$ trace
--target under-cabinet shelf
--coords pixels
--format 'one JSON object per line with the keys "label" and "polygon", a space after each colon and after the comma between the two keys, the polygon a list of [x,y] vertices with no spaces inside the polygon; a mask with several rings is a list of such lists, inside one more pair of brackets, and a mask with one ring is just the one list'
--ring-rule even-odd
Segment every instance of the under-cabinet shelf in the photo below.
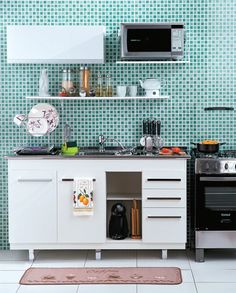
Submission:
{"label": "under-cabinet shelf", "polygon": [[141,200],[142,200],[141,195],[139,194],[107,194],[107,198],[106,199],[110,201],[115,201],[117,200],[124,201]]}
{"label": "under-cabinet shelf", "polygon": [[127,244],[130,243],[142,243],[142,238],[138,239],[133,239],[129,237],[122,240],[115,240],[108,237],[106,239],[106,243],[118,243],[116,244],[124,243],[122,244],[127,243]]}
{"label": "under-cabinet shelf", "polygon": [[62,101],[71,100],[91,100],[89,101],[96,100],[96,101],[103,100],[143,100],[147,99],[152,100],[159,100],[168,99],[171,97],[167,95],[162,95],[164,96],[154,97],[141,96],[135,97],[120,97],[116,96],[110,97],[78,97],[74,96],[70,97],[50,96],[46,97],[36,96],[26,96],[26,99],[37,100],[64,100]]}
{"label": "under-cabinet shelf", "polygon": [[147,61],[116,61],[116,64],[190,64],[190,60],[186,60],[170,61],[172,60],[168,61],[151,61],[145,60]]}

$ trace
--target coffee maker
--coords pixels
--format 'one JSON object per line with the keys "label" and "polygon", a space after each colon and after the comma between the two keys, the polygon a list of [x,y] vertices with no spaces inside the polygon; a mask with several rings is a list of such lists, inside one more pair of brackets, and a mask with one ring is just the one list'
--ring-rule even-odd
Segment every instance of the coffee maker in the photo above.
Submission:
{"label": "coffee maker", "polygon": [[109,237],[115,240],[120,240],[125,239],[128,235],[128,224],[126,214],[126,209],[124,205],[120,203],[117,203],[113,205],[111,211],[111,215],[109,223]]}

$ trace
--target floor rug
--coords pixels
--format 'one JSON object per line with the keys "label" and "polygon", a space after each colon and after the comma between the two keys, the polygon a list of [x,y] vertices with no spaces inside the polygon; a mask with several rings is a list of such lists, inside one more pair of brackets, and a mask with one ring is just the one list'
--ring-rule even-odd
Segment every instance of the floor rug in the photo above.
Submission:
{"label": "floor rug", "polygon": [[106,268],[101,268],[30,268],[25,272],[20,281],[20,284],[27,285],[50,285],[93,284],[149,284],[174,285],[182,283],[181,269],[174,267],[157,267],[123,268],[113,267]]}

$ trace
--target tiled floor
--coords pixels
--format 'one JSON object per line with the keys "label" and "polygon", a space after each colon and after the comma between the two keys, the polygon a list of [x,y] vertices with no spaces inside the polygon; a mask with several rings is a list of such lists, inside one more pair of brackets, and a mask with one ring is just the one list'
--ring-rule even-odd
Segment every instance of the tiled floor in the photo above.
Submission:
{"label": "tiled floor", "polygon": [[[193,252],[177,251],[169,251],[167,260],[160,259],[160,251],[102,251],[102,260],[98,261],[94,260],[94,251],[42,251],[38,252],[35,261],[33,262],[27,260],[27,252],[20,252],[4,251],[0,252],[0,292],[3,293],[98,293],[160,293],[205,293],[212,292],[217,293],[230,292],[236,292],[236,250],[210,250],[206,252],[206,263],[195,263]],[[56,286],[20,286],[18,282],[24,271],[31,266],[36,267],[111,267],[109,266],[131,267],[176,266],[182,268],[183,283],[179,285],[136,285],[84,285],[76,286],[72,285]]]}

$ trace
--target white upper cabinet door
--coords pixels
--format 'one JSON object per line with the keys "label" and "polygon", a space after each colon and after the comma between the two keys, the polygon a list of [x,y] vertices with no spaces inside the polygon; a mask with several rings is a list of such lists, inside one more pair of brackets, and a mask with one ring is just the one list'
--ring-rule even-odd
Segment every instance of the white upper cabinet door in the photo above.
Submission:
{"label": "white upper cabinet door", "polygon": [[56,172],[44,170],[9,170],[9,239],[10,243],[55,243],[57,240],[57,216],[56,183]]}
{"label": "white upper cabinet door", "polygon": [[[58,241],[61,243],[104,243],[106,238],[106,187],[105,172],[96,168],[95,164],[90,163],[85,161],[80,163],[76,168],[74,166],[58,172],[58,178],[59,182],[58,189]],[[85,177],[95,179],[94,184],[94,196],[93,200],[94,204],[94,211],[93,215],[87,215],[75,216],[73,213],[73,177]]]}
{"label": "white upper cabinet door", "polygon": [[105,32],[105,26],[37,26],[22,25],[18,26],[7,26],[7,59],[8,63],[66,63],[70,64],[83,63],[104,63],[104,58],[105,54],[104,50]]}

